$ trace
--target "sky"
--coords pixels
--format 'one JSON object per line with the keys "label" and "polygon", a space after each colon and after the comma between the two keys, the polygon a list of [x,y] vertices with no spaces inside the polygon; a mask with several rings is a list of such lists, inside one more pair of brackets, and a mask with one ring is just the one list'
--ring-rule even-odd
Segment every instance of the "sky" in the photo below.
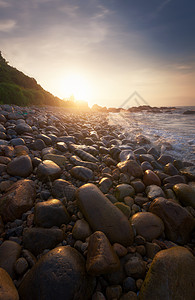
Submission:
{"label": "sky", "polygon": [[[72,95],[78,100],[87,100],[90,106],[94,104],[110,107],[121,107],[125,100],[136,91],[142,96],[150,106],[160,106],[195,105],[195,0],[73,0],[0,0],[0,50],[4,58],[12,65],[31,77],[35,78],[42,87],[62,99],[68,98]],[[128,107],[136,105],[134,97],[129,100]],[[138,97],[139,104],[144,104]]]}

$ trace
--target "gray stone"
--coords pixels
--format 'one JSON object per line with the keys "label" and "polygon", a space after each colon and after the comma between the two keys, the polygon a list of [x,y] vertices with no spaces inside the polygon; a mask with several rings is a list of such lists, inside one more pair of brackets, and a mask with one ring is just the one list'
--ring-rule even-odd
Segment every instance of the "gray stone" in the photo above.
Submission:
{"label": "gray stone", "polygon": [[50,200],[42,202],[40,202],[35,205],[34,216],[34,221],[36,225],[36,226],[49,228],[54,226],[58,226],[59,228],[62,224],[66,224],[70,221],[70,217],[65,206],[64,206],[60,200],[56,199],[50,199]]}
{"label": "gray stone", "polygon": [[86,184],[78,189],[77,194],[77,202],[80,209],[83,214],[88,222],[91,228],[95,231],[101,231],[105,233],[111,243],[117,242],[123,245],[132,245],[134,236],[132,228],[129,223],[128,220],[120,210],[112,204],[98,188],[98,187],[93,184]]}
{"label": "gray stone", "polygon": [[49,252],[43,256],[24,278],[19,288],[19,294],[21,300],[39,300],[37,299],[46,300],[60,299],[73,300],[90,300],[95,286],[95,282],[93,277],[87,275],[85,267],[85,261],[82,255],[75,249],[66,245],[65,247],[58,247]]}

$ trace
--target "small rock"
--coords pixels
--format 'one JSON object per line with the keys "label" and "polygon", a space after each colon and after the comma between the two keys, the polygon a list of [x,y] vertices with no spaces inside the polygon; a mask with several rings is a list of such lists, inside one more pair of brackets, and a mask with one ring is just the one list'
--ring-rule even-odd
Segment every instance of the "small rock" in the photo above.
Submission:
{"label": "small rock", "polygon": [[67,201],[72,201],[74,200],[77,188],[70,182],[62,179],[58,179],[54,181],[52,189],[52,195],[57,198],[62,198],[66,197]]}
{"label": "small rock", "polygon": [[73,167],[70,171],[71,175],[76,178],[82,181],[88,181],[92,179],[93,179],[93,171],[86,167],[80,166],[77,166]]}
{"label": "small rock", "polygon": [[72,232],[73,236],[76,240],[79,240],[86,241],[84,240],[92,234],[92,232],[88,223],[83,219],[79,220],[77,220],[73,228]]}
{"label": "small rock", "polygon": [[129,259],[125,265],[125,271],[127,275],[128,276],[136,278],[140,278],[144,277],[146,270],[145,262],[143,261],[139,258],[135,256]]}
{"label": "small rock", "polygon": [[22,275],[26,272],[28,268],[28,264],[27,260],[23,257],[20,257],[15,263],[14,267],[15,269],[16,274],[21,275]]}
{"label": "small rock", "polygon": [[158,176],[151,170],[146,170],[143,177],[143,184],[144,182],[145,186],[154,185],[161,186],[161,182]]}
{"label": "small rock", "polygon": [[13,159],[9,164],[8,162],[7,168],[7,172],[8,174],[13,176],[28,177],[32,172],[33,171],[32,162],[29,156],[27,155],[23,155],[18,157],[17,157]]}
{"label": "small rock", "polygon": [[38,178],[42,181],[52,181],[57,178],[60,177],[61,171],[60,167],[53,162],[49,160],[44,160],[43,162],[39,164],[37,170],[37,174]]}
{"label": "small rock", "polygon": [[121,185],[117,185],[115,190],[115,194],[116,198],[120,201],[123,201],[124,197],[129,196],[131,197],[134,196],[135,192],[134,188],[131,185],[127,184],[119,184]]}

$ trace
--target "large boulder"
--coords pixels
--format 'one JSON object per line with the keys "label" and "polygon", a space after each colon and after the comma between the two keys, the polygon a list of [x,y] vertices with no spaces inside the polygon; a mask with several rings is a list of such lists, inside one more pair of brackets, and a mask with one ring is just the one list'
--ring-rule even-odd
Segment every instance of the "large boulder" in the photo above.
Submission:
{"label": "large boulder", "polygon": [[172,241],[181,244],[185,244],[190,239],[190,235],[195,225],[195,221],[191,214],[184,208],[180,205],[175,202],[176,201],[166,199],[162,197],[161,197],[154,200],[151,205],[149,211],[155,214],[161,218],[164,224],[166,237]]}
{"label": "large boulder", "polygon": [[4,222],[13,221],[16,219],[21,218],[22,214],[31,209],[34,203],[34,201],[36,197],[36,188],[34,182],[30,180],[24,179],[25,180],[20,180],[12,185],[2,197],[0,197],[0,214],[3,218]]}
{"label": "large boulder", "polygon": [[14,176],[27,177],[32,173],[33,169],[31,158],[27,155],[23,155],[15,158],[9,163],[8,162],[7,169],[7,173],[10,175]]}
{"label": "large boulder", "polygon": [[117,166],[120,170],[122,173],[126,173],[130,176],[137,177],[135,178],[139,177],[139,178],[143,176],[143,171],[140,165],[134,160],[126,160],[128,161],[124,161],[117,164]]}
{"label": "large boulder", "polygon": [[181,183],[180,183],[173,186],[173,189],[177,197],[181,203],[185,206],[193,206],[191,207],[195,208],[195,185],[194,187],[187,184]]}
{"label": "large boulder", "polygon": [[43,162],[38,165],[37,172],[37,177],[42,181],[53,181],[55,179],[59,178],[61,174],[61,168],[56,164],[53,161],[49,160],[44,160]]}
{"label": "large boulder", "polygon": [[70,217],[68,213],[66,208],[60,200],[56,199],[50,199],[50,200],[42,202],[40,202],[35,205],[35,209],[34,214],[35,218],[34,218],[36,226],[49,228],[54,226],[58,226],[59,228],[62,224],[66,224],[70,221]]}
{"label": "large boulder", "polygon": [[140,291],[139,296],[139,300],[146,300],[150,299],[155,300],[165,300],[169,299],[186,300],[194,300],[194,289],[195,267],[195,260],[194,256],[190,252],[190,251],[183,247],[177,246],[169,249],[158,252],[154,258]]}
{"label": "large boulder", "polygon": [[91,228],[95,231],[100,231],[104,232],[111,243],[119,242],[123,245],[132,245],[134,236],[133,230],[128,221],[125,215],[115,206],[111,203],[99,189],[98,187],[93,184],[85,184],[77,190],[77,198],[78,206],[88,222]]}
{"label": "large boulder", "polygon": [[82,255],[75,249],[66,245],[65,247],[58,247],[52,250],[45,255],[41,258],[24,278],[19,288],[19,294],[21,300],[51,300],[55,299],[78,300],[86,300],[91,299],[94,287],[95,282],[93,277],[87,275],[85,267],[85,261]]}
{"label": "large boulder", "polygon": [[132,216],[131,221],[131,223],[135,228],[137,235],[141,235],[142,236],[148,241],[152,241],[152,240],[157,238],[163,233],[164,229],[164,225],[161,219],[156,215],[150,212],[139,212]]}
{"label": "large boulder", "polygon": [[117,255],[113,249],[109,241],[104,233],[100,231],[97,231],[90,236],[88,249],[86,267],[89,274],[97,276],[98,275],[109,273],[116,271],[120,268],[120,263],[119,259]]}
{"label": "large boulder", "polygon": [[19,297],[18,292],[12,280],[9,275],[4,269],[0,268],[0,299],[5,300],[19,300]]}

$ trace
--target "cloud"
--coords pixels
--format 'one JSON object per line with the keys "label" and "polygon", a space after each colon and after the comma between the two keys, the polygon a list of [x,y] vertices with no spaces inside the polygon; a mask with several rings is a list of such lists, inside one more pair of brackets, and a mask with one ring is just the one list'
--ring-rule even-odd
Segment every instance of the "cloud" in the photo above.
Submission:
{"label": "cloud", "polygon": [[0,0],[0,8],[6,8],[11,6],[11,4],[2,0]]}
{"label": "cloud", "polygon": [[14,20],[9,19],[11,20],[4,20],[0,21],[0,32],[10,32],[14,27],[15,29],[16,23],[16,21]]}

